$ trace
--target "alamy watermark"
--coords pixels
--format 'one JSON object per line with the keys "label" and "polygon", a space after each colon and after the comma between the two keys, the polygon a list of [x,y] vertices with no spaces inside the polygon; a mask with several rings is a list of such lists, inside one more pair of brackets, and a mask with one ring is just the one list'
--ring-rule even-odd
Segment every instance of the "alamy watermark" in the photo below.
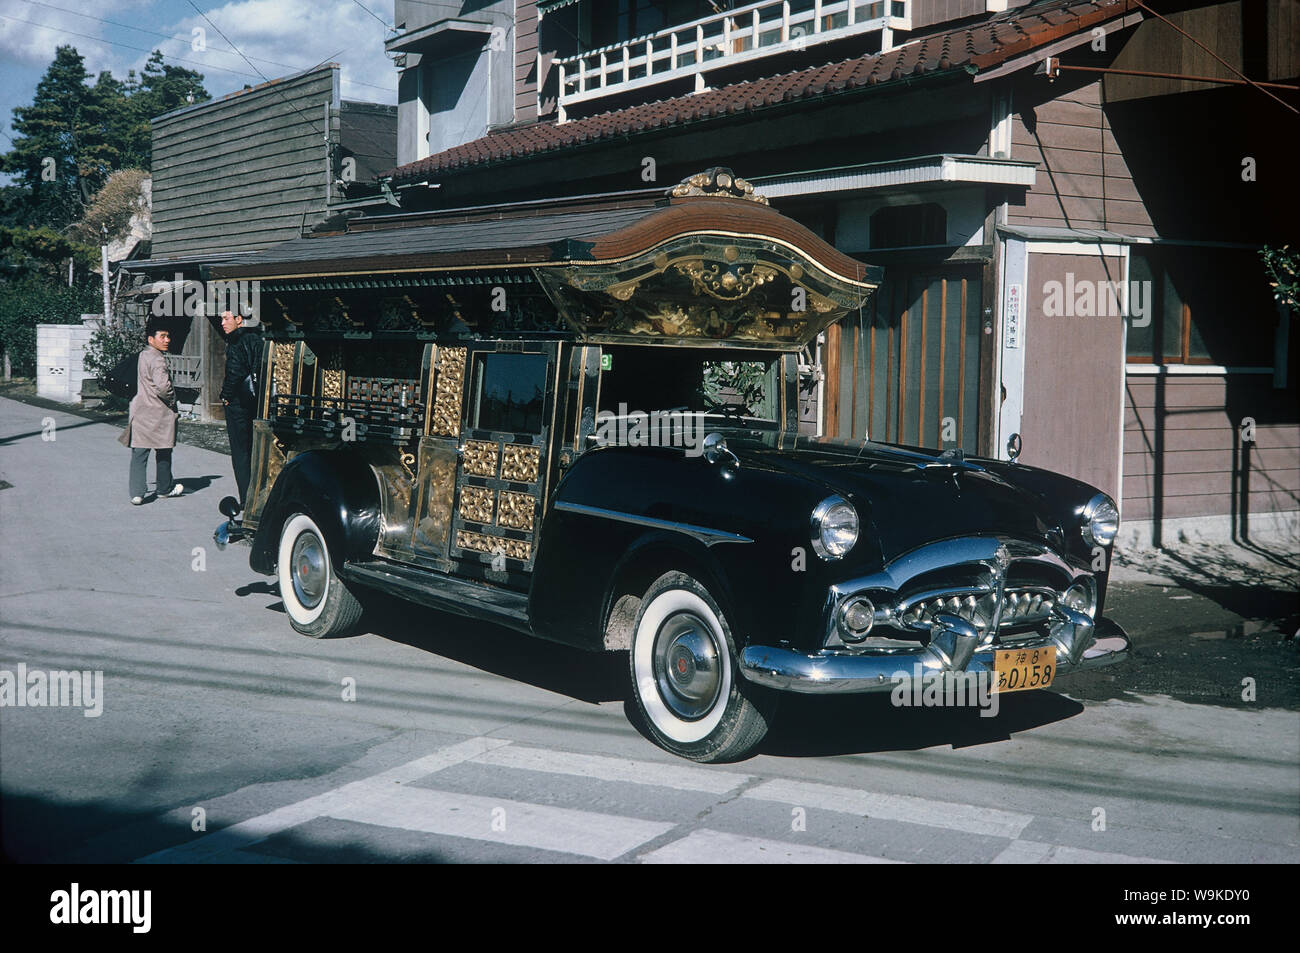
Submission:
{"label": "alamy watermark", "polygon": [[0,668],[0,707],[63,707],[84,708],[83,715],[90,718],[102,715],[104,695],[103,689],[104,671],[28,670],[26,663],[18,663],[15,671]]}
{"label": "alamy watermark", "polygon": [[260,282],[256,280],[216,280],[205,282],[185,279],[182,274],[176,273],[174,281],[156,281],[150,290],[155,296],[150,312],[156,317],[192,317],[208,315],[219,315],[227,311],[243,316],[248,327],[257,324],[260,317]]}
{"label": "alamy watermark", "polygon": [[151,928],[151,889],[98,890],[83,889],[79,883],[73,882],[68,890],[57,890],[51,893],[50,922],[57,925],[76,925],[80,924],[103,925],[108,924],[129,925],[134,933],[148,933]]}
{"label": "alamy watermark", "polygon": [[1124,282],[1084,280],[1076,281],[1074,273],[1067,271],[1064,282],[1053,280],[1044,283],[1042,312],[1045,317],[1105,317],[1116,316],[1130,319],[1132,327],[1141,328],[1150,325],[1152,305],[1152,281],[1146,280],[1129,282],[1128,295],[1124,296]]}
{"label": "alamy watermark", "polygon": [[989,671],[961,672],[925,670],[917,663],[910,675],[903,670],[896,671],[891,678],[894,686],[891,692],[891,703],[896,707],[979,707],[981,717],[995,717],[999,710],[999,694],[996,690],[996,673]]}
{"label": "alamy watermark", "polygon": [[619,403],[617,413],[606,410],[598,413],[596,419],[595,441],[600,446],[663,447],[683,448],[688,457],[699,457],[703,452],[703,442],[705,434],[705,413],[678,410],[666,411],[629,411],[627,403]]}

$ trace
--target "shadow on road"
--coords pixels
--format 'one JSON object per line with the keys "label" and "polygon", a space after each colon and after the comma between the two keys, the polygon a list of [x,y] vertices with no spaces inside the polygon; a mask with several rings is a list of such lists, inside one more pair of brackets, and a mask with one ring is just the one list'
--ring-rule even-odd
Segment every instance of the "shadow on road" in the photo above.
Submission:
{"label": "shadow on road", "polygon": [[363,631],[468,665],[477,669],[593,704],[626,698],[626,653],[592,653],[532,638],[500,626],[378,596],[362,597],[366,610],[362,623]]}

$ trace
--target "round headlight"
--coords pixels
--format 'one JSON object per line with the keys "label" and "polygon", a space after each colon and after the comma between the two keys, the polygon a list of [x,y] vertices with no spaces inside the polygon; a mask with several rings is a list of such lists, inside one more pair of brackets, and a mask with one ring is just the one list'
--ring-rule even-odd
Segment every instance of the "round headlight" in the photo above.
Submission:
{"label": "round headlight", "polygon": [[1089,501],[1082,511],[1082,534],[1088,545],[1109,545],[1116,537],[1119,525],[1119,513],[1113,501],[1106,494],[1098,494]]}
{"label": "round headlight", "polygon": [[811,517],[811,542],[814,550],[820,557],[830,560],[841,558],[853,547],[857,540],[859,531],[859,520],[855,509],[848,501],[838,496],[831,496],[822,501],[814,510]]}
{"label": "round headlight", "polygon": [[1083,579],[1071,585],[1062,598],[1061,603],[1090,617],[1094,616],[1096,605],[1096,588],[1090,579]]}

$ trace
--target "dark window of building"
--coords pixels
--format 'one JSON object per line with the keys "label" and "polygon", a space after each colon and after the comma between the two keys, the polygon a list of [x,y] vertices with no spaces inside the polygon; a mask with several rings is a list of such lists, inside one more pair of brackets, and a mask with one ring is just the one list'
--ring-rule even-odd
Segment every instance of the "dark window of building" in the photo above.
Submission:
{"label": "dark window of building", "polygon": [[717,12],[712,4],[702,0],[601,0],[585,5],[590,16],[590,48],[597,48],[618,43],[711,15]]}
{"label": "dark window of building", "polygon": [[870,244],[872,249],[882,249],[947,244],[946,213],[941,205],[934,203],[885,207],[874,213],[870,220]]}
{"label": "dark window of building", "polygon": [[1134,246],[1130,252],[1129,325],[1127,335],[1127,360],[1134,363],[1205,364],[1233,366],[1272,366],[1277,313],[1262,262],[1256,250],[1166,245]]}
{"label": "dark window of building", "polygon": [[543,412],[548,360],[545,355],[493,353],[479,356],[475,365],[473,414],[472,429],[514,433],[541,434],[543,427]]}

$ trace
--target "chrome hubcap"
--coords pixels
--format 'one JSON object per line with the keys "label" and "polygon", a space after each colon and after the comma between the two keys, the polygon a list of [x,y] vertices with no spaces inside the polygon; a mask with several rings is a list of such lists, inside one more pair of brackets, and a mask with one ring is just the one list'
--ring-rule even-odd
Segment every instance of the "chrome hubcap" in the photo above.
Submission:
{"label": "chrome hubcap", "polygon": [[321,542],[313,533],[302,533],[295,542],[291,557],[292,581],[295,597],[304,608],[312,609],[319,603],[324,593],[327,579],[325,554]]}
{"label": "chrome hubcap", "polygon": [[653,660],[655,680],[662,700],[679,717],[690,721],[706,715],[716,702],[721,683],[721,669],[718,646],[709,626],[692,612],[681,612],[669,617],[662,625],[656,638]]}

